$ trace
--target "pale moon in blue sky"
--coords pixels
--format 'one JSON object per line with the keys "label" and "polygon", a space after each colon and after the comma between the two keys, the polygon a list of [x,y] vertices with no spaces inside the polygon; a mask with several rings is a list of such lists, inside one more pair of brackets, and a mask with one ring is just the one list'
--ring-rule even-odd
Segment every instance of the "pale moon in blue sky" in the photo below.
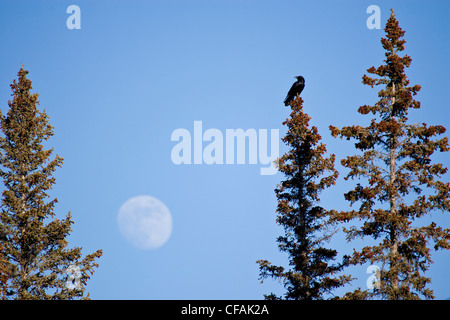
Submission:
{"label": "pale moon in blue sky", "polygon": [[170,237],[172,230],[172,217],[169,210],[164,203],[154,197],[148,196],[137,196],[128,200],[120,207],[117,219],[120,232],[131,244],[137,248],[144,250],[154,249],[159,247],[166,243]]}

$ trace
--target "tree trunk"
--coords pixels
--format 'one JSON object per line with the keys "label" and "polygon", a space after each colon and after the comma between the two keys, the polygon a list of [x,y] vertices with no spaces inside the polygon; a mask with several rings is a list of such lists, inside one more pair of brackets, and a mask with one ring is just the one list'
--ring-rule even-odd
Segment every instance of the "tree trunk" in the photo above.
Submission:
{"label": "tree trunk", "polygon": [[[398,288],[399,284],[398,277],[398,263],[397,259],[398,249],[398,237],[396,217],[397,213],[396,200],[396,190],[394,186],[395,182],[396,160],[396,156],[395,152],[396,148],[396,139],[394,135],[395,134],[391,134],[390,143],[390,184],[392,189],[390,191],[390,212],[391,216],[390,227],[390,269],[392,273],[391,276],[390,282],[392,289],[393,294],[390,298],[397,301],[398,295]],[[393,112],[395,101],[395,96],[393,96],[392,101],[392,108],[391,113]],[[395,95],[395,85],[393,82],[393,95]]]}

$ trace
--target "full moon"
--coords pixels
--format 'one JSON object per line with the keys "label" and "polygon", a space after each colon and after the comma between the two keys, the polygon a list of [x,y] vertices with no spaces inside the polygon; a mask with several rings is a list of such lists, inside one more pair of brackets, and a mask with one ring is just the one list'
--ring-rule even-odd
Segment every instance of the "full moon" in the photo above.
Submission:
{"label": "full moon", "polygon": [[134,246],[143,250],[155,249],[161,246],[167,242],[172,232],[172,219],[169,209],[159,200],[150,196],[137,196],[128,200],[120,207],[117,218],[119,229],[123,236]]}

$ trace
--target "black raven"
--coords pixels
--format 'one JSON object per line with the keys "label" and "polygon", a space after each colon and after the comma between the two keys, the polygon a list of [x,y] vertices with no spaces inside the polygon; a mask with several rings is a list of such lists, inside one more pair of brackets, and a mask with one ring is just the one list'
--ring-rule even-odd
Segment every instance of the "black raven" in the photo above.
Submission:
{"label": "black raven", "polygon": [[298,76],[294,78],[298,79],[297,80],[292,86],[289,91],[284,101],[285,106],[288,106],[293,99],[298,95],[296,94],[300,95],[300,94],[304,88],[305,84],[305,80],[302,76]]}

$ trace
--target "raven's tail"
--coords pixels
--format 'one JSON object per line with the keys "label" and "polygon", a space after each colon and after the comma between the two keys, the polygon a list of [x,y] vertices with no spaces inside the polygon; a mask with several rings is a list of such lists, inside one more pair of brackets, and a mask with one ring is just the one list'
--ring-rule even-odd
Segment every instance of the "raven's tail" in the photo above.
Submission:
{"label": "raven's tail", "polygon": [[290,103],[291,99],[288,97],[286,97],[286,99],[284,101],[285,106],[288,106]]}

